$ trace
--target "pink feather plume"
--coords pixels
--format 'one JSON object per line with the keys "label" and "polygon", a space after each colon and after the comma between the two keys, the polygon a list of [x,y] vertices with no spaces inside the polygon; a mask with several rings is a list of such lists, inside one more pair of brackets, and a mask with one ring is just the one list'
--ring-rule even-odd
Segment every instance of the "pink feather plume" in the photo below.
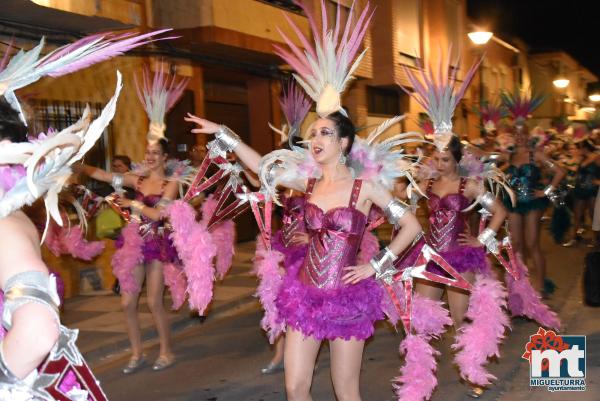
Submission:
{"label": "pink feather plume", "polygon": [[154,73],[152,78],[150,78],[151,74],[147,67],[143,69],[142,73],[141,84],[136,75],[134,75],[134,80],[138,97],[142,104],[147,104],[144,95],[145,94],[153,98],[161,93],[166,93],[166,102],[165,113],[171,110],[183,94],[191,78],[182,78],[169,74],[164,71],[164,65],[160,64],[160,71]]}
{"label": "pink feather plume", "polygon": [[379,252],[379,242],[376,236],[370,231],[365,231],[362,240],[359,250],[357,261],[358,265],[367,263]]}
{"label": "pink feather plume", "polygon": [[141,292],[141,283],[137,282],[134,276],[134,268],[143,262],[143,254],[142,252],[143,240],[139,233],[139,225],[136,223],[130,223],[122,229],[121,234],[123,238],[123,246],[116,250],[112,258],[112,262],[113,274],[118,278],[121,290],[126,293],[135,294]]}
{"label": "pink feather plume", "polygon": [[[217,251],[215,264],[216,270],[216,276],[218,280],[222,280],[231,268],[235,251],[235,237],[236,239],[235,223],[231,220],[226,220],[212,227],[210,231],[213,241],[217,247]],[[202,218],[201,223],[206,226],[214,213],[217,205],[217,200],[211,195],[205,199],[202,205]]]}
{"label": "pink feather plume", "polygon": [[277,338],[284,330],[285,326],[282,322],[278,322],[278,313],[275,301],[279,292],[283,279],[280,269],[284,257],[280,252],[265,249],[262,241],[259,236],[257,239],[257,246],[256,255],[254,261],[254,268],[260,282],[257,289],[256,295],[259,299],[266,313],[261,320],[261,328],[266,331],[271,344],[273,344]]}
{"label": "pink feather plume", "polygon": [[510,274],[506,274],[505,277],[508,289],[508,305],[511,312],[512,316],[525,316],[536,321],[541,325],[547,328],[551,328],[558,331],[562,325],[558,316],[548,305],[544,304],[539,294],[532,286],[529,279],[528,269],[522,260],[521,255],[516,254],[517,266],[520,278],[516,282]]}
{"label": "pink feather plume", "polygon": [[76,258],[87,261],[91,260],[103,252],[105,245],[103,241],[87,241],[84,237],[81,227],[77,226],[72,227],[61,230],[61,241],[66,252]]}
{"label": "pink feather plume", "polygon": [[180,200],[172,203],[167,209],[173,229],[171,236],[176,247],[187,277],[187,290],[189,297],[190,309],[197,309],[202,316],[212,299],[215,270],[213,264],[213,259],[218,251],[209,233],[203,224],[196,222],[196,215],[194,209],[186,202]]}
{"label": "pink feather plume", "polygon": [[506,328],[510,328],[510,320],[504,310],[506,306],[506,291],[500,282],[494,278],[478,275],[470,296],[468,309],[465,316],[471,321],[461,327],[453,349],[458,350],[455,361],[459,367],[461,377],[471,383],[481,386],[489,385],[495,377],[486,370],[485,366],[490,358],[499,356],[499,346],[505,335]]}
{"label": "pink feather plume", "polygon": [[405,356],[405,364],[400,370],[400,376],[394,379],[393,385],[398,401],[421,401],[429,399],[437,385],[436,371],[437,367],[436,357],[440,354],[421,335],[409,334],[400,345],[400,354]]}
{"label": "pink feather plume", "polygon": [[311,102],[303,91],[294,81],[290,80],[287,86],[284,90],[283,96],[280,99],[280,105],[288,123],[293,127],[298,126],[305,118],[311,106]]}
{"label": "pink feather plume", "polygon": [[165,285],[169,287],[172,299],[172,309],[177,310],[181,308],[186,299],[186,295],[187,281],[184,273],[180,266],[178,266],[172,263],[165,263],[163,266],[163,270]]}

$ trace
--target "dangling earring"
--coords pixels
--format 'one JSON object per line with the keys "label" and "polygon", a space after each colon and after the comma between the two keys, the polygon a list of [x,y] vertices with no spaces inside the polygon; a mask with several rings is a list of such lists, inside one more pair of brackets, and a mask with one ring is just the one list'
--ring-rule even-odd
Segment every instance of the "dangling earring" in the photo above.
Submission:
{"label": "dangling earring", "polygon": [[345,155],[344,154],[343,150],[340,147],[340,151],[339,162],[341,165],[345,165],[347,161],[347,159]]}

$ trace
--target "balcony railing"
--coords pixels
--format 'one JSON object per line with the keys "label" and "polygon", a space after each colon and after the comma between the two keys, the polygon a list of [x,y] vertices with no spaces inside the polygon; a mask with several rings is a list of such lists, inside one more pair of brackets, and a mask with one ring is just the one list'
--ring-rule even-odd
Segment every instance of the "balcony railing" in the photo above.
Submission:
{"label": "balcony railing", "polygon": [[267,3],[276,7],[284,9],[288,11],[296,12],[297,13],[301,13],[302,11],[300,7],[295,4],[293,0],[257,0],[266,3]]}

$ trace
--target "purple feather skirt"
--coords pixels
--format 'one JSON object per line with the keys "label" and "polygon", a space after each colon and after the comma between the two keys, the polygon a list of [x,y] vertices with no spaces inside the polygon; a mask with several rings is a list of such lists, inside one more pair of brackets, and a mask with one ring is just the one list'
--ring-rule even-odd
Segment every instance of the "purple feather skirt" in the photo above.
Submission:
{"label": "purple feather skirt", "polygon": [[281,229],[275,233],[272,239],[271,245],[273,250],[277,251],[284,255],[283,266],[286,271],[293,269],[297,271],[302,264],[307,253],[308,245],[300,245],[290,246],[286,247],[283,242],[282,238],[282,234]]}
{"label": "purple feather skirt", "polygon": [[[172,241],[169,237],[170,232],[166,231],[163,235],[149,231],[143,238],[142,253],[144,258],[143,263],[149,263],[156,260],[165,263],[178,263],[178,256],[177,251]],[[122,236],[120,235],[115,242],[115,246],[118,248],[122,248],[124,240]]]}
{"label": "purple feather skirt", "polygon": [[298,274],[302,266],[301,262],[294,264],[288,269],[276,301],[279,314],[279,322],[283,322],[288,326],[318,340],[353,339],[364,340],[372,336],[375,322],[384,318],[382,307],[383,288],[372,278],[364,280],[354,285],[328,290],[306,285],[298,279]]}

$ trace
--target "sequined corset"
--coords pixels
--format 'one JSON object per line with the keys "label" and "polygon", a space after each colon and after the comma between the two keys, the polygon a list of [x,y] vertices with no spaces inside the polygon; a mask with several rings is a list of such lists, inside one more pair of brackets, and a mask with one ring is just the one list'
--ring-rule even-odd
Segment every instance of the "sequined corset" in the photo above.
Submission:
{"label": "sequined corset", "polygon": [[[367,221],[367,217],[355,207],[359,196],[362,180],[354,180],[350,201],[348,207],[336,207],[325,212],[316,205],[307,201],[305,208],[305,221],[307,230],[310,236],[308,252],[299,275],[300,281],[306,285],[324,289],[337,289],[345,286],[341,280],[344,274],[343,268],[356,264],[358,252]],[[306,195],[308,200],[314,184],[314,180],[310,180]]]}
{"label": "sequined corset", "polygon": [[287,248],[291,245],[291,241],[295,233],[300,232],[306,232],[306,228],[304,220],[304,211],[306,200],[305,196],[295,196],[291,197],[286,197],[283,204],[284,208],[282,221],[283,225],[281,232],[281,237],[283,245]]}
{"label": "sequined corset", "polygon": [[469,206],[469,200],[463,194],[466,183],[466,179],[460,178],[459,193],[449,194],[441,198],[430,190],[434,182],[430,179],[427,190],[429,213],[429,232],[427,236],[429,244],[435,249],[442,252],[452,250],[459,247],[458,241],[458,237],[464,230],[466,226],[466,220],[465,216],[461,211]]}
{"label": "sequined corset", "polygon": [[[165,186],[166,188],[167,181],[164,181],[161,190],[161,194],[156,194],[144,195],[140,190],[144,177],[139,177],[136,187],[135,192],[135,200],[143,202],[145,206],[150,207],[155,207],[163,197]],[[148,229],[152,229],[153,232],[157,232],[165,223],[161,220],[156,221],[142,214],[140,217],[141,221],[140,225],[144,226]]]}
{"label": "sequined corset", "polygon": [[529,159],[529,163],[524,164],[519,166],[511,165],[507,168],[506,173],[509,177],[508,183],[513,190],[516,196],[518,201],[529,201],[535,198],[534,191],[542,188],[541,177],[542,179],[541,169],[536,165],[532,152],[530,152]]}

